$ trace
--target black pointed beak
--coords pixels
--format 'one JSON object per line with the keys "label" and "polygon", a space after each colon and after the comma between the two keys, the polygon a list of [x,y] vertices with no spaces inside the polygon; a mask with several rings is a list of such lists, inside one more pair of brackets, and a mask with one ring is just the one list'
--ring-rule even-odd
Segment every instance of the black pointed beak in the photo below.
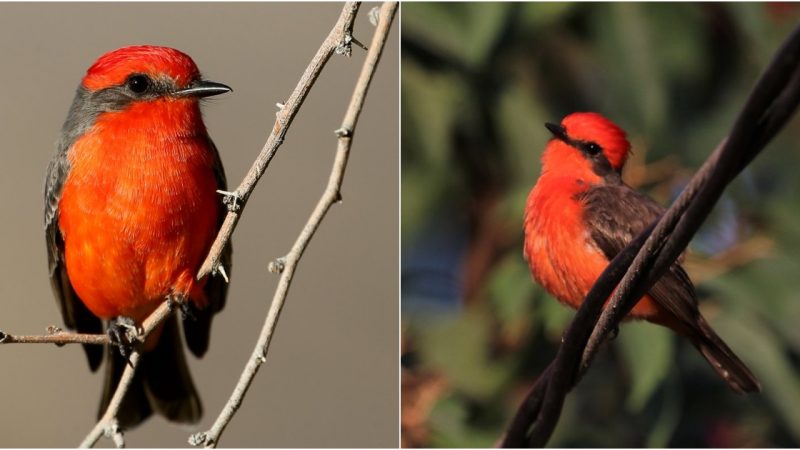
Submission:
{"label": "black pointed beak", "polygon": [[194,97],[199,98],[213,96],[233,91],[230,87],[224,84],[211,81],[200,80],[191,83],[188,87],[173,92],[173,96],[178,97]]}
{"label": "black pointed beak", "polygon": [[567,142],[569,139],[566,132],[566,129],[562,126],[558,124],[549,123],[545,123],[545,127],[552,133],[554,137],[562,141]]}

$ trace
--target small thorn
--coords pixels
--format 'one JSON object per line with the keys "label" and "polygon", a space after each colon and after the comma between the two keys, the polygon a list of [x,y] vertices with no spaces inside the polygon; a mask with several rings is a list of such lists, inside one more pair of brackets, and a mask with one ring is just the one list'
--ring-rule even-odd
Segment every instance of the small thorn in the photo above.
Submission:
{"label": "small thorn", "polygon": [[343,202],[343,198],[341,192],[339,191],[337,191],[335,196],[334,201],[336,204],[340,204]]}
{"label": "small thorn", "polygon": [[334,130],[334,132],[337,136],[341,138],[344,137],[349,137],[352,135],[352,131],[349,129],[345,127],[341,127],[341,128]]}
{"label": "small thorn", "polygon": [[219,266],[214,269],[213,273],[215,274],[219,274],[224,280],[227,285],[229,282],[229,278],[226,272],[225,268],[221,263]]}
{"label": "small thorn", "polygon": [[368,49],[364,44],[359,41],[354,37],[352,37],[352,42],[362,49],[366,51],[368,51]]}
{"label": "small thorn", "polygon": [[285,108],[285,104],[281,102],[277,102],[276,105],[276,106],[280,112],[282,110]]}
{"label": "small thorn", "polygon": [[215,191],[223,196],[223,202],[227,207],[228,211],[232,212],[236,212],[241,209],[242,198],[238,193],[221,190],[217,190]]}
{"label": "small thorn", "polygon": [[268,271],[272,273],[278,273],[278,274],[283,272],[285,268],[286,259],[285,257],[281,257],[271,261],[268,265]]}
{"label": "small thorn", "polygon": [[0,331],[0,343],[4,342],[7,339],[8,335],[4,332]]}

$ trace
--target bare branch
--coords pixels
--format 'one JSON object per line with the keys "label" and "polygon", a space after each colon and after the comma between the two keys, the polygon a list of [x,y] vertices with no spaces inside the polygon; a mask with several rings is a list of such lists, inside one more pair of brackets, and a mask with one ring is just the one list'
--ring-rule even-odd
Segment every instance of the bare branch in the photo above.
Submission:
{"label": "bare branch", "polygon": [[248,389],[261,365],[265,362],[271,340],[299,262],[310,241],[330,207],[341,200],[340,192],[356,124],[364,102],[365,96],[383,50],[397,7],[397,2],[386,2],[381,6],[379,22],[344,118],[342,125],[336,132],[338,139],[337,151],[327,186],[306,224],[288,254],[281,259],[281,276],[262,330],[253,352],[231,396],[215,422],[208,431],[190,436],[189,443],[196,446],[214,447],[218,444],[221,434],[240,406]]}
{"label": "bare branch", "polygon": [[[83,344],[98,345],[113,344],[107,334],[96,334],[76,333],[63,331],[60,327],[52,326],[47,326],[47,334],[43,335],[12,335],[0,330],[0,344],[54,344],[58,345],[73,344]],[[136,337],[143,341],[168,315],[171,310],[171,304],[169,299],[160,305],[143,323],[141,333]]]}
{"label": "bare branch", "polygon": [[0,331],[0,344],[37,344],[46,343],[60,345],[71,344],[75,343],[80,344],[96,344],[101,345],[110,343],[108,336],[104,334],[90,334],[66,332],[55,326],[50,326],[48,329],[48,334],[42,335],[13,335]]}
{"label": "bare branch", "polygon": [[220,264],[220,257],[236,226],[246,202],[258,181],[265,171],[282,143],[289,127],[319,75],[329,59],[337,49],[350,48],[353,24],[361,2],[347,2],[344,7],[336,23],[306,69],[288,100],[280,106],[273,129],[260,153],[236,191],[223,193],[229,211],[208,255],[198,272],[197,278],[200,279],[217,271]]}
{"label": "bare branch", "polygon": [[89,433],[79,445],[80,448],[91,448],[102,436],[111,437],[118,449],[124,447],[124,442],[120,428],[116,417],[119,411],[122,401],[132,382],[141,357],[140,349],[134,349],[129,359],[129,363],[125,368],[113,396],[105,413]]}

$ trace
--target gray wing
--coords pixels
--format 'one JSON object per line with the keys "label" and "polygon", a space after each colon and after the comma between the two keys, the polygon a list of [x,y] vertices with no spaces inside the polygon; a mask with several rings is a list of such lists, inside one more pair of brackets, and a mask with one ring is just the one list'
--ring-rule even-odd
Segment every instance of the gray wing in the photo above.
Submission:
{"label": "gray wing", "polygon": [[[194,319],[190,319],[183,321],[184,334],[189,348],[195,356],[202,357],[209,347],[210,330],[213,316],[224,308],[228,289],[228,284],[221,275],[211,275],[207,281],[204,291],[209,302],[209,306],[202,310],[193,308]],[[215,159],[214,166],[218,189],[227,191],[227,182],[222,163],[217,149],[210,137],[208,141]],[[223,250],[221,257],[221,263],[224,267],[229,277],[232,272],[232,247],[230,240]],[[217,231],[221,227],[227,212],[227,208],[221,208],[218,216]]]}
{"label": "gray wing", "polygon": [[[64,245],[58,222],[58,203],[60,199],[62,188],[68,172],[68,165],[65,146],[60,146],[59,150],[49,164],[45,182],[45,200],[44,217],[45,233],[48,257],[49,278],[66,327],[81,333],[103,333],[102,321],[89,311],[75,292],[68,277],[64,260]],[[91,370],[96,370],[102,361],[103,347],[96,345],[83,345]]]}
{"label": "gray wing", "polygon": [[[578,198],[585,203],[584,216],[593,241],[609,260],[613,259],[623,248],[663,214],[664,209],[647,196],[636,191],[623,183],[619,183],[591,187]],[[699,312],[694,287],[685,270],[676,262],[650,289],[649,294],[655,301],[682,322],[695,325]]]}

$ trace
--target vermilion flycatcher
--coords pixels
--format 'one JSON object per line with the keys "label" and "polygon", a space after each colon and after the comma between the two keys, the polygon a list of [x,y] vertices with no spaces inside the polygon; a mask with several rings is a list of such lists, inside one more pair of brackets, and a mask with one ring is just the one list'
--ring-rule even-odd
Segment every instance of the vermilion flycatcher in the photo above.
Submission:
{"label": "vermilion flycatcher", "polygon": [[[227,188],[220,157],[202,122],[199,99],[231,91],[226,85],[203,80],[192,58],[174,49],[154,46],[132,46],[112,51],[100,57],[88,70],[78,88],[47,173],[45,191],[45,223],[50,279],[67,328],[87,333],[102,333],[102,319],[128,318],[138,325],[167,297],[181,301],[194,312],[182,325],[189,349],[198,357],[207,351],[212,315],[223,308],[227,291],[226,281],[219,277],[198,281],[195,276],[217,233],[225,213],[216,191]],[[155,411],[176,422],[196,422],[203,410],[185,361],[177,319],[172,317],[148,338],[136,377],[122,404],[118,419],[123,427],[135,426]],[[109,348],[104,390],[99,414],[105,411],[126,362],[119,352]],[[92,371],[100,365],[104,351],[99,346],[84,346]],[[230,245],[223,254],[223,265],[230,269]]]}
{"label": "vermilion flycatcher", "polygon": [[[621,180],[621,171],[629,153],[630,145],[623,130],[597,113],[574,113],[564,118],[560,125],[545,124],[553,135],[542,156],[542,174],[528,197],[524,218],[524,254],[534,278],[558,300],[577,309],[594,283],[611,260],[634,238],[663,214],[665,210],[648,197],[632,189]],[[635,306],[628,316],[665,326],[689,339],[722,378],[737,392],[760,391],[760,384],[752,373],[711,328],[700,313],[694,285],[677,261]]]}

